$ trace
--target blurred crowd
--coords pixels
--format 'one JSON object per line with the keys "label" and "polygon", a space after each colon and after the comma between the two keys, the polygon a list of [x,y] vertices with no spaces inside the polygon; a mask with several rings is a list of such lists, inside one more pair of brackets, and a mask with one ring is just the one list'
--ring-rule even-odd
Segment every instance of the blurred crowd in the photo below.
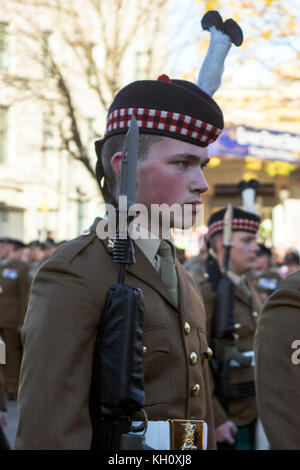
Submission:
{"label": "blurred crowd", "polygon": [[[50,236],[44,241],[34,240],[27,244],[19,240],[7,237],[0,237],[0,339],[3,351],[5,346],[5,365],[0,363],[0,441],[6,439],[1,429],[7,425],[7,400],[16,400],[17,398],[19,375],[22,356],[21,329],[23,325],[29,299],[30,288],[34,277],[39,268],[63,242],[56,243]],[[5,443],[0,445],[5,448]]]}

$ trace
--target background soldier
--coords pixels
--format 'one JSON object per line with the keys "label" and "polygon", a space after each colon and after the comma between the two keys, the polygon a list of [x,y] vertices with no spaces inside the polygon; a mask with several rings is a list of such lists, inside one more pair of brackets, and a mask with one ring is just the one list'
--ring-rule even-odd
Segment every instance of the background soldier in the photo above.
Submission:
{"label": "background soldier", "polygon": [[296,252],[288,252],[284,257],[283,265],[287,268],[285,272],[284,273],[285,276],[287,276],[293,273],[298,271],[300,266],[300,258],[298,253]]}
{"label": "background soldier", "polygon": [[[257,319],[262,303],[253,283],[249,280],[248,275],[253,265],[257,249],[256,236],[260,220],[256,215],[237,208],[233,208],[232,239],[232,244],[230,252],[230,261],[231,267],[227,274],[234,284],[234,315],[236,331],[236,347],[241,353],[253,356],[253,342]],[[251,449],[254,445],[254,431],[257,414],[255,401],[254,372],[253,364],[247,368],[243,367],[234,361],[230,361],[229,381],[232,386],[232,396],[224,397],[213,396],[213,405],[216,430],[216,437],[219,448]],[[221,277],[221,272],[224,255],[223,238],[225,208],[211,215],[208,225],[209,256],[207,260],[207,276],[200,284],[207,314],[207,323],[208,343],[212,345],[212,340],[217,287]],[[221,397],[227,403],[226,408],[221,404]]]}
{"label": "background soldier", "polygon": [[38,240],[35,240],[30,242],[27,246],[27,259],[29,266],[28,279],[29,285],[31,285],[34,277],[39,268],[44,261],[44,244],[42,243]]}
{"label": "background soldier", "polygon": [[281,280],[282,279],[279,272],[275,270],[272,266],[272,250],[264,245],[263,243],[258,243],[258,250],[256,254],[256,258],[253,267],[253,278],[255,282],[256,287],[261,296],[263,303],[271,293],[278,287]]}
{"label": "background soldier", "polygon": [[300,403],[299,399],[300,379],[300,336],[299,332],[300,316],[300,272],[299,270],[282,281],[279,287],[269,298],[263,308],[258,324],[255,341],[256,383],[258,412],[272,450],[300,450]]}
{"label": "background soldier", "polygon": [[0,241],[0,333],[6,345],[6,363],[3,367],[4,380],[6,391],[10,399],[16,400],[17,395],[19,374],[22,352],[20,333],[20,328],[22,327],[27,306],[28,294],[28,267],[26,263],[14,258],[14,254],[15,240],[8,238],[2,238]]}

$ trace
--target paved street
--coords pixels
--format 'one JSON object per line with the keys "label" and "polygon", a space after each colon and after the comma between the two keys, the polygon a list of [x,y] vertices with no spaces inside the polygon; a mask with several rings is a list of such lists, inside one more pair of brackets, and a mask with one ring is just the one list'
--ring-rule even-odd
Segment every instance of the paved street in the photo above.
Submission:
{"label": "paved street", "polygon": [[8,425],[4,430],[5,433],[9,441],[11,448],[13,448],[14,444],[15,435],[17,427],[18,421],[18,415],[17,402],[15,401],[8,401]]}

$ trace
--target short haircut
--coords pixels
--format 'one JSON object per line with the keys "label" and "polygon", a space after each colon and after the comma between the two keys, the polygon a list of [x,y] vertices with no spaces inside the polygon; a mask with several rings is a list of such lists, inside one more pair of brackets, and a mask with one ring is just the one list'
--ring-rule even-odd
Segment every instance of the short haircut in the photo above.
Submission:
{"label": "short haircut", "polygon": [[[114,154],[122,151],[122,148],[125,137],[125,134],[120,134],[111,137],[107,139],[103,145],[101,152],[101,157],[104,173],[105,174],[108,191],[113,195],[116,196],[115,191],[116,193],[117,180],[116,175],[113,170],[111,166],[111,159]],[[138,157],[139,161],[146,160],[151,146],[154,144],[159,142],[165,138],[161,135],[139,134]]]}

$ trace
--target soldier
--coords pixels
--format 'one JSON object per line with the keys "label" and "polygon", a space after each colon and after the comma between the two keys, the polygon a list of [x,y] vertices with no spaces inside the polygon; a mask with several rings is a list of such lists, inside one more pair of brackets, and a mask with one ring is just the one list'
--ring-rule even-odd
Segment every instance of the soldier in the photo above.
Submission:
{"label": "soldier", "polygon": [[24,250],[26,246],[21,240],[13,239],[14,250],[12,252],[11,256],[15,259],[20,261],[24,261]]}
{"label": "soldier", "polygon": [[253,278],[255,282],[257,289],[261,296],[263,303],[271,293],[278,287],[281,280],[281,276],[272,266],[272,250],[264,245],[263,243],[258,243],[259,249],[256,254],[256,258],[253,267]]}
{"label": "soldier", "polygon": [[[192,276],[196,281],[200,281],[203,279],[204,275],[206,272],[205,262],[208,255],[206,240],[203,245],[204,246],[200,246],[200,247],[198,255],[196,255],[187,260],[184,265],[187,270]],[[199,239],[199,245],[202,245],[203,239]]]}
{"label": "soldier", "polygon": [[259,415],[265,432],[272,450],[300,450],[300,403],[299,399],[300,377],[300,336],[299,332],[300,310],[300,271],[298,271],[283,280],[278,288],[268,299],[263,308],[258,324],[255,340],[255,348],[257,403]]}
{"label": "soldier", "polygon": [[44,256],[44,260],[48,259],[53,254],[57,247],[56,243],[55,243],[54,239],[48,236],[44,243],[44,249],[43,247]]}
{"label": "soldier", "polygon": [[27,246],[28,249],[27,254],[27,260],[29,264],[28,280],[30,287],[31,285],[34,277],[39,268],[44,261],[44,244],[42,243],[38,240],[35,240],[30,242]]}
{"label": "soldier", "polygon": [[285,268],[286,266],[285,276],[287,276],[293,273],[298,271],[300,266],[300,258],[298,253],[296,252],[288,252],[284,257],[284,261],[283,261]]}
{"label": "soldier", "polygon": [[14,258],[14,249],[16,241],[10,238],[0,238],[0,333],[6,345],[6,363],[3,367],[4,380],[6,391],[10,399],[15,400],[17,396],[19,373],[22,354],[22,349],[20,335],[20,329],[23,324],[27,306],[28,294],[28,285],[27,281],[28,275],[28,267],[26,263]]}
{"label": "soldier", "polygon": [[[258,216],[238,208],[233,208],[232,243],[230,254],[230,269],[227,274],[234,284],[234,295],[233,299],[236,334],[236,344],[238,351],[248,356],[253,356],[253,342],[258,314],[262,305],[260,298],[252,282],[248,279],[248,275],[253,265],[258,247],[256,243],[256,233],[258,229],[260,220]],[[229,376],[230,391],[227,397],[217,397],[214,393],[213,400],[213,405],[218,448],[247,449],[253,449],[254,443],[254,431],[257,415],[255,400],[254,373],[253,363],[248,369],[243,367],[235,361],[230,361]],[[207,237],[209,245],[209,255],[207,261],[207,274],[200,284],[207,314],[207,326],[208,342],[212,346],[213,327],[216,303],[217,299],[216,294],[221,275],[224,254],[223,239],[224,218],[225,208],[211,215],[208,224],[208,232]],[[226,406],[222,403],[226,401]]]}

